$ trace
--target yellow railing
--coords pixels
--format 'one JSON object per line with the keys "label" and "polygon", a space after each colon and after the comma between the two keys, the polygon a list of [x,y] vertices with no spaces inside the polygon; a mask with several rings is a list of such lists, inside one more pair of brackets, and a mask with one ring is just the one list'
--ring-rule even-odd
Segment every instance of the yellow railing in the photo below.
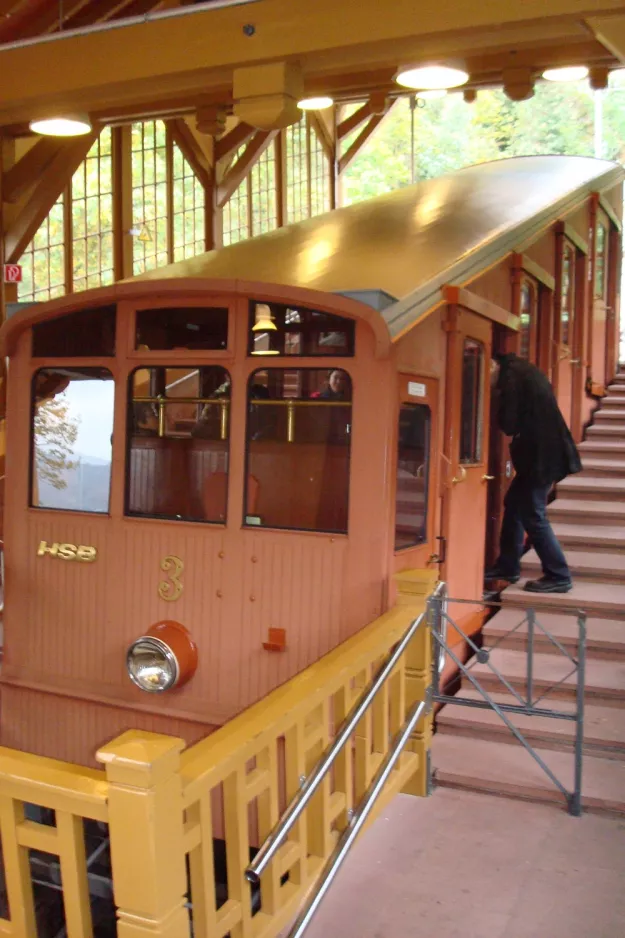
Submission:
{"label": "yellow railing", "polygon": [[[258,846],[271,830],[383,659],[421,612],[436,580],[432,573],[419,571],[398,576],[398,602],[393,609],[312,666],[198,744],[184,751],[182,739],[131,730],[102,748],[97,755],[105,771],[95,771],[0,748],[0,823],[10,919],[0,920],[0,934],[37,938],[28,848],[59,856],[68,938],[90,938],[92,931],[84,840],[83,817],[108,822],[113,886],[120,938],[190,938],[192,914],[194,938],[275,938],[288,924],[317,878],[354,808],[363,797],[414,701],[424,698],[431,676],[431,647],[428,627],[420,628],[382,690],[263,877],[255,911],[245,874],[251,847]],[[397,791],[426,794],[431,716],[425,716],[378,800],[378,813]],[[216,897],[213,840],[224,841],[227,873],[227,896]],[[24,804],[33,804],[56,811],[56,828],[24,819]]]}

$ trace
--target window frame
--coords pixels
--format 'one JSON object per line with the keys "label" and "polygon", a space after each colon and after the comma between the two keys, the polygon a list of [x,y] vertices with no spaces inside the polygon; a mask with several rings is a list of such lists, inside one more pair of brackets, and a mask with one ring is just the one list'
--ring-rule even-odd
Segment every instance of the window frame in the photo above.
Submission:
{"label": "window frame", "polygon": [[[430,479],[432,468],[431,458],[432,454],[433,426],[433,411],[431,403],[417,400],[399,401],[396,424],[397,428],[397,433],[395,459],[395,495],[393,532],[394,536],[393,543],[393,550],[395,555],[401,555],[404,551],[413,550],[427,545],[430,539]],[[425,450],[424,475],[425,480],[424,493],[424,509],[423,534],[422,539],[397,547],[397,483],[399,468],[399,449],[400,443],[399,430],[402,410],[421,408],[427,411],[427,429]]]}
{"label": "window frame", "polygon": [[[247,361],[253,363],[257,360],[262,361],[270,360],[275,362],[286,361],[302,362],[307,360],[316,361],[329,361],[328,370],[332,369],[336,362],[353,360],[356,356],[358,321],[355,317],[346,316],[334,311],[309,306],[304,303],[295,302],[291,303],[278,299],[268,299],[250,295],[247,299],[246,335],[245,342]],[[311,313],[315,313],[352,323],[353,333],[348,342],[349,351],[342,353],[331,354],[326,351],[317,355],[307,352],[303,354],[293,354],[265,352],[254,353],[252,341],[253,337],[254,307],[258,305],[277,306]],[[323,370],[323,364],[318,367]],[[337,369],[341,370],[340,366],[336,365]],[[284,335],[288,334],[285,329]]]}
{"label": "window frame", "polygon": [[134,348],[137,328],[137,312],[155,307],[154,297],[137,300],[127,299],[118,301],[118,316],[124,316],[126,330],[124,338],[125,356],[131,362],[144,362],[146,367],[168,367],[173,364],[177,366],[187,364],[191,367],[210,364],[214,361],[232,360],[235,356],[236,342],[236,300],[232,296],[212,295],[205,297],[192,296],[187,297],[182,293],[177,295],[158,298],[158,309],[175,309],[180,307],[206,309],[211,307],[228,309],[227,336],[226,348],[220,349],[193,349],[151,350]]}
{"label": "window frame", "polygon": [[[355,393],[353,376],[347,368],[337,366],[333,360],[327,360],[320,364],[312,358],[303,359],[291,356],[298,363],[296,367],[281,367],[278,363],[274,366],[264,357],[258,356],[259,364],[249,369],[246,376],[245,393],[245,418],[243,442],[244,450],[244,473],[242,501],[241,529],[245,531],[288,532],[300,535],[341,537],[346,539],[350,533],[352,478],[352,458]],[[349,379],[351,388],[351,399],[344,404],[351,406],[351,416],[348,449],[348,470],[346,510],[347,523],[345,531],[329,530],[316,528],[312,529],[282,526],[251,524],[247,522],[248,478],[250,474],[249,463],[250,456],[248,442],[249,410],[250,401],[249,392],[254,377],[258,372],[269,371],[335,371],[343,371]],[[274,356],[269,356],[271,362],[275,361]],[[257,364],[251,359],[252,366]],[[298,364],[305,360],[307,364]],[[278,362],[284,362],[283,358]]]}
{"label": "window frame", "polygon": [[[575,244],[563,235],[559,253],[558,266],[558,320],[557,324],[558,330],[558,343],[560,347],[568,350],[572,349],[575,343],[575,335],[577,315],[578,285],[578,251]],[[564,337],[564,321],[563,317],[565,309],[564,298],[565,294],[563,290],[565,259],[568,255],[570,260],[569,269],[569,285],[568,296],[569,304],[566,341]]]}
{"label": "window frame", "polygon": [[[233,378],[232,370],[220,363],[191,361],[184,362],[168,360],[164,362],[162,358],[159,362],[150,361],[132,365],[126,370],[124,395],[125,431],[122,435],[123,439],[123,462],[124,466],[122,516],[127,521],[158,521],[182,524],[199,524],[216,526],[225,529],[228,524],[228,509],[231,461]],[[131,512],[129,508],[130,486],[130,463],[131,449],[129,442],[132,434],[130,421],[131,407],[134,402],[132,395],[132,378],[137,371],[159,368],[168,369],[182,367],[193,369],[216,367],[224,370],[230,381],[228,432],[223,441],[227,444],[226,494],[223,520],[214,520],[198,518],[180,517],[156,513]],[[159,433],[156,438],[161,439],[167,438]]]}
{"label": "window frame", "polygon": [[524,287],[528,287],[532,297],[529,316],[529,326],[527,333],[528,354],[526,360],[531,363],[536,364],[538,357],[538,344],[539,320],[541,305],[541,284],[529,274],[522,271],[519,284],[519,356],[523,359],[523,326],[522,322],[523,308],[523,293]]}
{"label": "window frame", "polygon": [[[95,363],[102,361],[110,363],[115,362],[120,352],[120,304],[113,296],[106,300],[107,292],[101,302],[96,303],[92,300],[88,304],[84,299],[80,305],[65,308],[57,315],[41,318],[29,325],[30,355],[31,361],[38,363],[51,360],[55,363],[60,362],[67,362],[67,367],[78,362]],[[39,326],[62,320],[71,316],[85,315],[96,310],[105,309],[112,306],[114,310],[114,324],[113,349],[112,353],[99,353],[95,355],[88,355],[84,354],[72,356],[66,354],[55,356],[49,354],[39,355],[34,354],[35,334],[35,329]],[[104,287],[103,291],[109,291],[110,287]]]}
{"label": "window frame", "polygon": [[480,466],[484,464],[484,423],[485,417],[484,408],[486,393],[486,365],[488,357],[487,347],[484,342],[471,336],[464,335],[462,345],[462,362],[464,367],[464,355],[467,345],[471,343],[479,347],[481,353],[479,359],[480,364],[479,383],[475,409],[475,418],[472,422],[473,431],[472,440],[475,444],[471,459],[465,460],[462,456],[463,432],[463,423],[462,402],[464,394],[464,368],[461,369],[460,384],[460,424],[458,438],[458,465],[465,468]]}
{"label": "window frame", "polygon": [[[119,392],[117,371],[111,364],[114,359],[102,357],[98,359],[85,357],[81,359],[55,359],[52,364],[42,365],[43,359],[32,358],[29,385],[29,442],[28,449],[29,455],[27,501],[27,510],[39,512],[46,511],[62,512],[76,516],[86,516],[90,518],[112,518],[114,478],[114,461],[115,431]],[[108,372],[113,385],[112,435],[111,440],[111,458],[109,470],[108,506],[106,511],[95,511],[83,508],[75,509],[33,505],[33,485],[35,477],[35,440],[34,429],[35,407],[34,384],[37,375],[43,371],[55,371],[63,368],[72,369],[100,369]],[[98,364],[101,360],[105,364]]]}
{"label": "window frame", "polygon": [[[597,213],[595,224],[595,229],[593,249],[592,267],[593,285],[593,299],[602,301],[607,304],[608,286],[609,276],[611,228],[610,222],[603,214]],[[597,292],[597,284],[598,258],[602,256],[602,276],[603,280],[601,292]],[[600,256],[598,248],[599,237],[598,236],[600,228],[604,233],[603,250]]]}

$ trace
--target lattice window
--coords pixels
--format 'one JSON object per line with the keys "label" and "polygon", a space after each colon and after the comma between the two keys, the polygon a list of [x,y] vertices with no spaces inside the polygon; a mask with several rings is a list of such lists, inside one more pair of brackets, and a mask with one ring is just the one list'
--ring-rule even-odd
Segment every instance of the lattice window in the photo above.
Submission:
{"label": "lattice window", "polygon": [[133,272],[137,274],[167,264],[169,259],[168,214],[168,184],[166,132],[164,121],[158,120],[132,124],[132,179],[133,225],[140,232],[133,238]]}
{"label": "lattice window", "polygon": [[[223,211],[223,244],[228,245],[249,238],[251,234],[251,227],[249,213],[249,177],[244,179],[225,205]],[[237,152],[233,162],[236,163],[245,151],[243,146]]]}
{"label": "lattice window", "polygon": [[174,142],[172,159],[173,173],[173,260],[176,261],[196,255],[206,251],[205,210],[205,195],[204,188],[195,175],[191,166],[178,146]]}
{"label": "lattice window", "polygon": [[305,113],[299,122],[288,127],[286,131],[286,223],[292,223],[310,217],[309,184],[308,127]]}
{"label": "lattice window", "polygon": [[102,130],[99,138],[93,145],[86,158],[74,175],[71,187],[72,260],[72,283],[74,291],[111,284],[114,279],[113,215],[111,129],[107,127]]}
{"label": "lattice window", "polygon": [[253,167],[249,177],[250,185],[248,196],[251,202],[252,216],[252,235],[257,235],[277,228],[276,171],[275,144],[271,144]]}
{"label": "lattice window", "polygon": [[42,302],[63,295],[66,291],[66,277],[65,270],[66,256],[65,233],[65,199],[63,194],[57,201],[29,244],[19,261],[23,269],[23,280],[18,286],[18,300],[23,301],[33,301]]}
{"label": "lattice window", "polygon": [[315,130],[311,127],[309,131],[310,161],[311,205],[311,215],[313,216],[330,210],[330,167],[328,158]]}

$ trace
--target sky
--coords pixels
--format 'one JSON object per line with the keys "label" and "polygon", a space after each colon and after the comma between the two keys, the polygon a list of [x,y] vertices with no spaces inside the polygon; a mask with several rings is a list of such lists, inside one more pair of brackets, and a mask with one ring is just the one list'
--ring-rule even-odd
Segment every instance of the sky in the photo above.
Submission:
{"label": "sky", "polygon": [[60,398],[68,403],[70,416],[78,421],[78,433],[74,448],[74,453],[90,460],[102,460],[110,463],[111,455],[111,437],[113,430],[114,404],[114,381],[80,380],[71,382]]}

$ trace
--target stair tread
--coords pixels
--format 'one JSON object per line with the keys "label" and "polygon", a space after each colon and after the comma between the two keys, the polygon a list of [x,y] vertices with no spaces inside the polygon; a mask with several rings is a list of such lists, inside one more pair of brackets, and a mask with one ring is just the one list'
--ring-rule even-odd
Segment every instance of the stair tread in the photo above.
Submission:
{"label": "stair tread", "polygon": [[567,478],[558,484],[558,491],[563,492],[582,491],[591,493],[595,492],[599,494],[606,492],[625,496],[625,479],[586,476],[578,474]]}
{"label": "stair tread", "polygon": [[612,542],[625,545],[625,525],[596,525],[561,521],[552,523],[553,531],[559,539],[579,540],[591,546],[594,541],[608,545]]}
{"label": "stair tread", "polygon": [[590,451],[609,454],[625,452],[625,440],[621,441],[615,440],[586,440],[579,444],[578,448],[582,454]]}
{"label": "stair tread", "polygon": [[611,618],[616,617],[625,619],[625,586],[618,583],[600,583],[590,580],[574,581],[572,590],[565,594],[549,594],[539,595],[523,590],[524,583],[522,579],[517,585],[507,587],[502,594],[502,600],[505,605],[513,605],[519,607],[532,607],[538,609],[557,609],[582,610]]}
{"label": "stair tread", "polygon": [[613,458],[605,458],[587,455],[583,452],[582,457],[582,461],[583,469],[596,468],[612,469],[623,472],[625,477],[625,453],[623,459]]}
{"label": "stair tread", "polygon": [[[568,548],[565,555],[569,566],[574,576],[576,571],[580,574],[595,574],[599,576],[612,576],[623,579],[625,585],[625,553],[618,549],[602,551],[583,550]],[[541,568],[541,563],[535,551],[531,550],[522,558],[522,570],[534,571]]]}
{"label": "stair tread", "polygon": [[[587,745],[612,747],[625,751],[625,715],[621,709],[588,702],[584,709],[584,740]],[[437,726],[450,728],[459,727],[470,727],[500,730],[505,734],[511,733],[494,709],[480,710],[460,705],[451,704],[444,707],[437,716]],[[519,713],[507,714],[517,728],[534,736],[543,734],[555,740],[572,741],[575,736],[576,726],[574,722],[543,716],[530,716]],[[575,710],[575,701],[559,700],[552,704],[541,702],[542,706],[573,714]],[[483,700],[482,695],[472,687],[463,685],[459,695],[470,700]],[[495,703],[518,703],[511,694],[492,693]]]}
{"label": "stair tread", "polygon": [[[524,619],[524,611],[509,607],[504,607],[484,626],[483,633],[489,645],[502,635],[516,628],[516,635],[525,636],[527,632],[527,623]],[[608,645],[625,645],[625,620],[594,617],[588,617],[586,624],[588,640],[593,643],[604,643]],[[571,614],[539,611],[536,616],[539,623],[559,641],[577,640],[579,630],[576,616]],[[538,626],[535,631],[538,637],[546,638]]]}
{"label": "stair tread", "polygon": [[615,421],[606,421],[605,424],[594,424],[588,428],[588,432],[589,436],[604,436],[602,435],[612,436],[625,437],[625,424],[618,423]]}
{"label": "stair tread", "polygon": [[571,498],[558,498],[550,504],[549,509],[550,516],[560,513],[577,513],[584,515],[608,516],[616,519],[620,517],[625,518],[625,501],[588,501]]}
{"label": "stair tread", "polygon": [[[585,684],[587,693],[594,690],[609,692],[611,696],[625,698],[625,660],[605,660],[592,658],[586,660],[586,677]],[[566,655],[548,653],[539,651],[534,653],[533,660],[534,681],[547,683],[562,681],[564,687],[571,688],[577,686],[577,672],[572,673],[574,665]],[[527,652],[520,650],[498,647],[490,653],[489,662],[508,680],[525,680],[527,672]],[[478,680],[484,676],[500,681],[487,662],[483,665],[475,661],[470,670]],[[499,689],[503,691],[505,686],[501,685]]]}
{"label": "stair tread", "polygon": [[[562,795],[531,756],[518,744],[505,745],[492,741],[437,734],[433,748],[433,765],[436,771],[437,783],[459,786],[557,802],[564,800]],[[625,762],[588,755],[584,757],[582,802],[585,807],[599,810],[625,812]],[[536,751],[565,787],[572,791],[574,766],[571,753],[537,748]]]}

